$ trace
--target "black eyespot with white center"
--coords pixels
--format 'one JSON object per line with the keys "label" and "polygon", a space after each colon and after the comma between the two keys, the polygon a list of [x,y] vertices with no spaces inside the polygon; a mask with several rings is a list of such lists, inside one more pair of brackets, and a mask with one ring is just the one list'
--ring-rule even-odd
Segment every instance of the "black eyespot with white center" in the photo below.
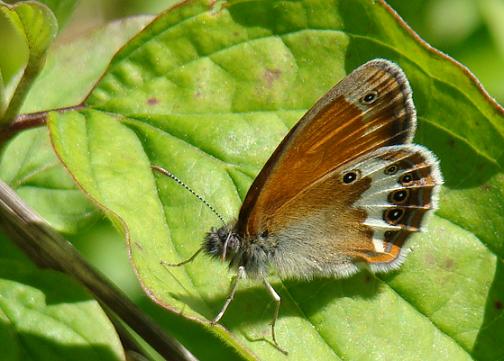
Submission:
{"label": "black eyespot with white center", "polygon": [[361,103],[365,105],[369,105],[374,103],[378,98],[378,92],[375,90],[371,90],[363,96],[360,100]]}
{"label": "black eyespot with white center", "polygon": [[360,176],[360,172],[357,170],[352,170],[343,174],[342,179],[343,183],[346,184],[351,184],[358,180]]}
{"label": "black eyespot with white center", "polygon": [[386,222],[390,224],[397,224],[403,216],[404,214],[404,210],[400,208],[391,208],[393,209],[389,209],[384,212],[383,217]]}
{"label": "black eyespot with white center", "polygon": [[410,189],[400,189],[390,193],[388,199],[390,203],[397,204],[402,204],[406,202],[408,200],[410,191],[408,190]]}
{"label": "black eyespot with white center", "polygon": [[394,164],[387,167],[384,172],[387,175],[391,175],[396,174],[399,169],[399,167],[398,166]]}
{"label": "black eyespot with white center", "polygon": [[399,180],[399,183],[403,185],[407,185],[411,183],[412,182],[414,178],[412,174],[411,173],[407,173],[403,175],[402,175]]}
{"label": "black eyespot with white center", "polygon": [[265,239],[267,238],[269,234],[268,230],[265,230],[261,232],[259,236],[261,237],[259,238]]}

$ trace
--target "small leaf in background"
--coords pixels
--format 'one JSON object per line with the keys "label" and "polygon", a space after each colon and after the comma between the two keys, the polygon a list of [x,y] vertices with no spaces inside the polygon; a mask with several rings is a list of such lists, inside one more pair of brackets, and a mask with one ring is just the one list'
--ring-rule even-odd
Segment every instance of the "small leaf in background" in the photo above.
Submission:
{"label": "small leaf in background", "polygon": [[22,24],[30,52],[29,55],[29,62],[37,63],[44,57],[47,50],[56,36],[58,26],[57,21],[49,8],[36,2],[21,2],[14,5],[12,9],[18,15],[19,19]]}
{"label": "small leaf in background", "polygon": [[5,111],[0,118],[0,125],[12,121],[17,114],[33,82],[44,62],[46,51],[56,36],[58,25],[56,19],[51,11],[46,6],[36,2],[21,2],[11,6],[0,2],[0,10],[15,22],[17,27],[21,29],[24,35],[24,41],[28,49],[28,55],[26,64],[21,77]]}
{"label": "small leaf in background", "polygon": [[[58,27],[60,31],[61,31],[68,21],[76,7],[78,3],[78,0],[37,0],[37,2],[45,5],[52,11],[56,18],[58,23]],[[4,0],[5,3],[13,5],[20,2],[19,0]]]}
{"label": "small leaf in background", "polygon": [[2,50],[0,53],[0,119],[5,111],[22,74],[22,72],[28,60],[28,47],[22,25],[16,13],[0,3],[0,44],[2,44]]}
{"label": "small leaf in background", "polygon": [[[286,132],[313,103],[347,73],[371,58],[384,57],[396,62],[406,71],[412,85],[419,118],[419,130],[415,141],[431,148],[440,158],[446,182],[441,195],[441,208],[429,224],[429,231],[413,239],[415,249],[400,272],[374,278],[362,273],[348,280],[322,279],[308,282],[274,280],[283,302],[277,330],[280,344],[290,352],[289,359],[401,359],[407,354],[422,360],[497,359],[504,351],[500,338],[504,328],[500,295],[504,291],[502,267],[504,244],[498,235],[504,233],[500,208],[504,199],[502,138],[504,134],[503,111],[460,66],[419,42],[384,3],[363,0],[316,3],[308,1],[228,1],[213,9],[212,2],[194,1],[164,14],[130,42],[114,58],[108,70],[79,111],[50,114],[49,127],[55,149],[81,187],[107,210],[107,214],[118,224],[124,224],[133,264],[144,287],[156,301],[204,324],[222,307],[230,281],[225,266],[202,256],[183,268],[165,269],[159,261],[175,262],[187,258],[198,248],[206,231],[220,223],[201,203],[171,180],[152,174],[151,164],[164,166],[207,199],[229,220],[236,217],[241,201],[252,180]],[[238,350],[244,350],[233,340],[239,340],[262,359],[278,360],[284,356],[266,342],[256,340],[268,336],[273,304],[263,288],[252,283],[242,287],[222,322],[231,332],[231,336],[218,326],[209,328]]]}
{"label": "small leaf in background", "polygon": [[35,360],[124,360],[124,355],[120,341],[112,325],[96,301],[91,299],[80,287],[66,277],[56,272],[32,269],[20,262],[1,259],[0,264],[0,348],[2,352],[2,360],[8,361]]}
{"label": "small leaf in background", "polygon": [[58,26],[60,31],[65,26],[76,7],[78,3],[78,0],[37,0],[37,1],[46,5],[54,14],[58,22]]}

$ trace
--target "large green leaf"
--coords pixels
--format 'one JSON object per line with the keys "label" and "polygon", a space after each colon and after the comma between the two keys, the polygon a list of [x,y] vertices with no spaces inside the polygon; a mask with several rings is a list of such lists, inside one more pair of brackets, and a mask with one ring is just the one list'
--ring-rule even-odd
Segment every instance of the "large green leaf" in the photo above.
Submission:
{"label": "large green leaf", "polygon": [[256,340],[268,336],[273,304],[260,284],[244,284],[222,322],[226,329],[206,323],[219,310],[226,296],[230,276],[225,266],[202,256],[183,268],[166,269],[159,264],[161,260],[172,262],[189,257],[199,246],[205,232],[220,223],[204,205],[170,179],[152,174],[151,164],[163,165],[202,195],[230,221],[236,216],[249,184],[292,124],[322,95],[348,72],[371,58],[382,57],[396,61],[406,72],[412,84],[420,121],[416,142],[427,145],[439,156],[446,182],[441,195],[441,208],[429,223],[427,232],[413,239],[415,249],[400,272],[374,278],[364,272],[348,280],[321,279],[310,282],[274,280],[273,284],[284,300],[277,328],[279,343],[288,350],[290,359],[399,359],[428,360],[497,359],[504,354],[502,304],[503,283],[502,258],[504,250],[502,215],[504,153],[501,146],[504,132],[503,110],[491,100],[466,69],[428,47],[410,31],[384,3],[372,1],[261,1],[192,1],[162,15],[121,50],[79,111],[50,113],[49,129],[56,151],[79,184],[125,232],[134,269],[148,293],[159,303],[201,322],[248,357],[241,343],[262,359],[281,359],[283,355],[267,342]]}
{"label": "large green leaf", "polygon": [[29,267],[24,263],[3,258],[0,262],[0,347],[2,351],[2,361],[31,360],[124,360],[124,354],[118,337],[112,325],[96,301],[91,299],[80,287],[63,275],[52,271],[42,271]]}

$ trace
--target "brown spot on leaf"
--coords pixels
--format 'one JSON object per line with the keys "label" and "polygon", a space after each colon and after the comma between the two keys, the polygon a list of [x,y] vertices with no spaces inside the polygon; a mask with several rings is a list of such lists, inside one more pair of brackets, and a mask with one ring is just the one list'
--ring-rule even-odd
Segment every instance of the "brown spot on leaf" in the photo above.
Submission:
{"label": "brown spot on leaf", "polygon": [[203,92],[202,92],[201,88],[197,88],[195,92],[194,93],[194,98],[197,99],[202,97],[203,96]]}
{"label": "brown spot on leaf", "polygon": [[448,270],[452,270],[454,268],[455,264],[454,260],[449,258],[448,257],[445,261],[445,268]]}
{"label": "brown spot on leaf", "polygon": [[483,191],[491,191],[493,188],[490,184],[486,183],[484,183],[480,185],[480,189]]}
{"label": "brown spot on leaf", "polygon": [[271,88],[274,82],[279,79],[282,73],[282,71],[278,69],[266,69],[264,73],[264,79],[267,86],[267,87]]}
{"label": "brown spot on leaf", "polygon": [[504,307],[504,305],[502,301],[500,300],[495,300],[494,305],[496,310],[502,310]]}
{"label": "brown spot on leaf", "polygon": [[159,103],[159,100],[155,97],[149,97],[151,98],[147,99],[147,104],[151,106],[155,105]]}
{"label": "brown spot on leaf", "polygon": [[365,275],[364,280],[365,283],[370,283],[371,279],[372,278],[368,275]]}
{"label": "brown spot on leaf", "polygon": [[453,147],[455,147],[456,143],[454,139],[449,139],[447,142],[448,146]]}
{"label": "brown spot on leaf", "polygon": [[435,265],[436,263],[436,258],[431,254],[427,254],[425,257],[425,262],[429,265]]}

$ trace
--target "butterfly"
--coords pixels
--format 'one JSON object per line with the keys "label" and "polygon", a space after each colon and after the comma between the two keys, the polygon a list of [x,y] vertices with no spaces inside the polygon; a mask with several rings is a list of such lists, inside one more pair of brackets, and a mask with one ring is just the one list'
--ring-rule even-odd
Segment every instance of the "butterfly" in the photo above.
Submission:
{"label": "butterfly", "polygon": [[199,251],[181,265],[193,259],[201,251],[213,257],[229,262],[230,267],[237,271],[228,298],[213,322],[220,320],[234,296],[239,280],[245,277],[262,280],[276,303],[271,330],[273,340],[276,346],[275,323],[278,317],[281,299],[267,279],[272,268],[282,278],[293,278],[309,280],[315,277],[348,277],[364,266],[374,272],[385,272],[399,267],[408,252],[408,241],[414,233],[421,231],[426,216],[437,208],[438,191],[443,181],[437,159],[427,148],[412,143],[416,127],[416,114],[410,86],[404,72],[395,64],[385,59],[375,59],[360,66],[341,81],[319,100],[290,131],[273,153],[252,184],[240,209],[238,220],[208,232]]}

